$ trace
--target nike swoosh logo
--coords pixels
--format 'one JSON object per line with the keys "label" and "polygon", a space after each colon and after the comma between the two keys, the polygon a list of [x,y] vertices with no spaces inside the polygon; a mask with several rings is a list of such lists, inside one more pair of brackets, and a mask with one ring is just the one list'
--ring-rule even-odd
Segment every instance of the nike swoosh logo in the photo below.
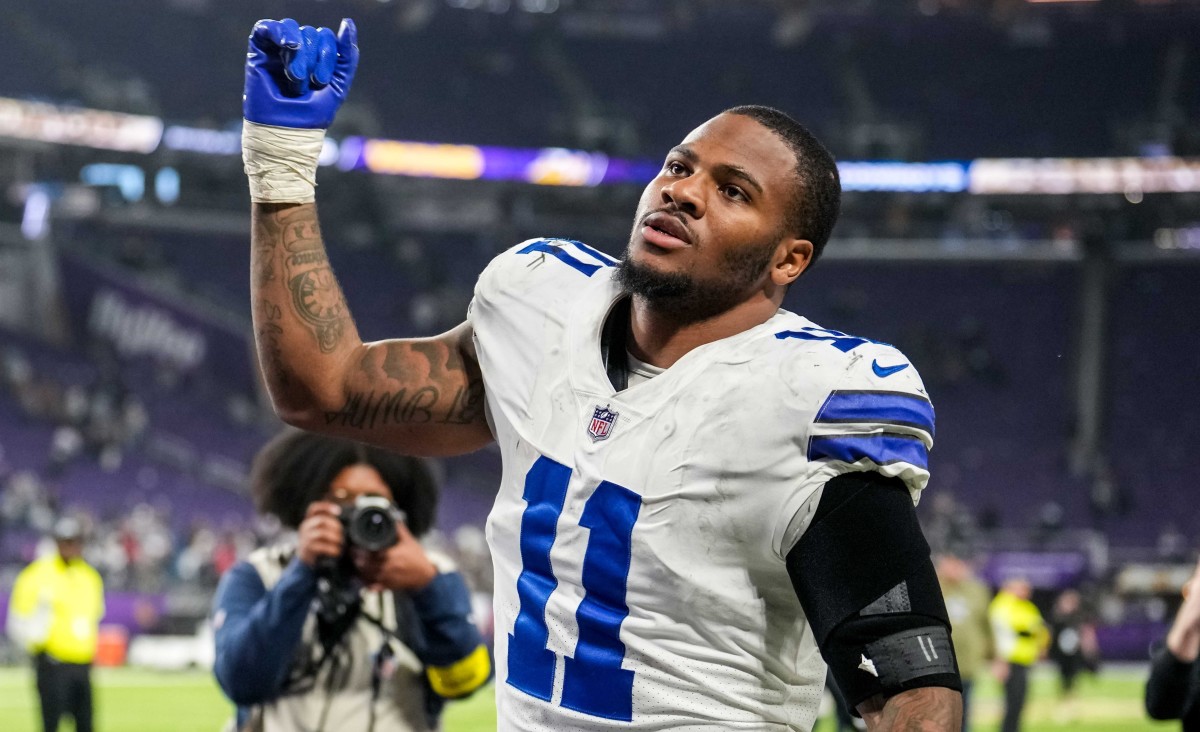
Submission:
{"label": "nike swoosh logo", "polygon": [[905,363],[892,366],[880,366],[876,360],[873,360],[871,365],[874,372],[879,378],[886,378],[907,368],[911,364]]}

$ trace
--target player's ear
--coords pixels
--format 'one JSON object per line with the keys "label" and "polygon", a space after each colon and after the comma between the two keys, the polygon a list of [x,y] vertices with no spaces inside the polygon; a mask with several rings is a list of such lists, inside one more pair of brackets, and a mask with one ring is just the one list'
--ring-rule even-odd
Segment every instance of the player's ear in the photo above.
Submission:
{"label": "player's ear", "polygon": [[813,252],[813,246],[810,241],[789,236],[784,238],[778,245],[771,271],[771,278],[776,285],[785,287],[795,281],[807,268],[812,260]]}

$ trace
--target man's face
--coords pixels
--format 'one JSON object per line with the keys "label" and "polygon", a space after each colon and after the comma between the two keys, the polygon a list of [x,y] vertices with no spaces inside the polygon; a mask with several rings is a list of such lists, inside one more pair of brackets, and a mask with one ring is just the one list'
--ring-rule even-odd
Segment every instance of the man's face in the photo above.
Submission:
{"label": "man's face", "polygon": [[794,235],[785,226],[797,186],[795,153],[780,137],[747,115],[721,114],[693,131],[669,153],[661,171],[643,192],[619,277],[627,290],[646,297],[652,304],[698,320],[713,316],[741,302],[766,285],[772,263]]}
{"label": "man's face", "polygon": [[1032,596],[1032,586],[1026,579],[1015,579],[1009,581],[1008,586],[1009,592],[1019,598],[1025,600],[1029,600]]}
{"label": "man's face", "polygon": [[57,541],[57,548],[60,555],[63,559],[69,561],[78,558],[82,555],[82,541],[78,539],[61,539]]}

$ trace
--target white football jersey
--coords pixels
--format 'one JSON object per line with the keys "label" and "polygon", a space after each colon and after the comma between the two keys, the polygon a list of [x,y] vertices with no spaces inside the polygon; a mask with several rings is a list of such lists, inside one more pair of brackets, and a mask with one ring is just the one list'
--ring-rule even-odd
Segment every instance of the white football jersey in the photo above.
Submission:
{"label": "white football jersey", "polygon": [[615,394],[602,361],[600,341],[605,318],[622,293],[612,279],[614,260],[583,243],[534,239],[499,255],[480,276],[469,315],[486,389],[489,418],[503,457],[503,477],[486,529],[495,565],[496,688],[500,730],[810,730],[816,718],[826,670],[786,570],[785,556],[803,532],[825,482],[841,473],[870,470],[903,479],[916,499],[928,480],[927,453],[932,444],[933,411],[916,370],[893,347],[825,329],[782,309],[762,325],[693,350],[661,374]]}

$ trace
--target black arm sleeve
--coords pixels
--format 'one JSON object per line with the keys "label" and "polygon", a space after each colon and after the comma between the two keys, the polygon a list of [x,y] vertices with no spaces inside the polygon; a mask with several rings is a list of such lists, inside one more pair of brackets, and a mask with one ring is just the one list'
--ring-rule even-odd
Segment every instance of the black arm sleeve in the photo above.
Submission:
{"label": "black arm sleeve", "polygon": [[912,688],[939,686],[961,691],[961,681],[950,641],[949,622],[927,544],[919,526],[909,492],[902,481],[869,471],[838,476],[827,483],[809,528],[787,556],[787,567],[795,590],[813,630],[822,653],[851,708],[877,694],[890,696]]}
{"label": "black arm sleeve", "polygon": [[1145,706],[1148,714],[1152,719],[1163,720],[1182,719],[1189,707],[1195,707],[1200,700],[1200,663],[1188,663],[1178,660],[1164,644],[1153,650],[1151,656],[1151,668],[1145,691]]}

